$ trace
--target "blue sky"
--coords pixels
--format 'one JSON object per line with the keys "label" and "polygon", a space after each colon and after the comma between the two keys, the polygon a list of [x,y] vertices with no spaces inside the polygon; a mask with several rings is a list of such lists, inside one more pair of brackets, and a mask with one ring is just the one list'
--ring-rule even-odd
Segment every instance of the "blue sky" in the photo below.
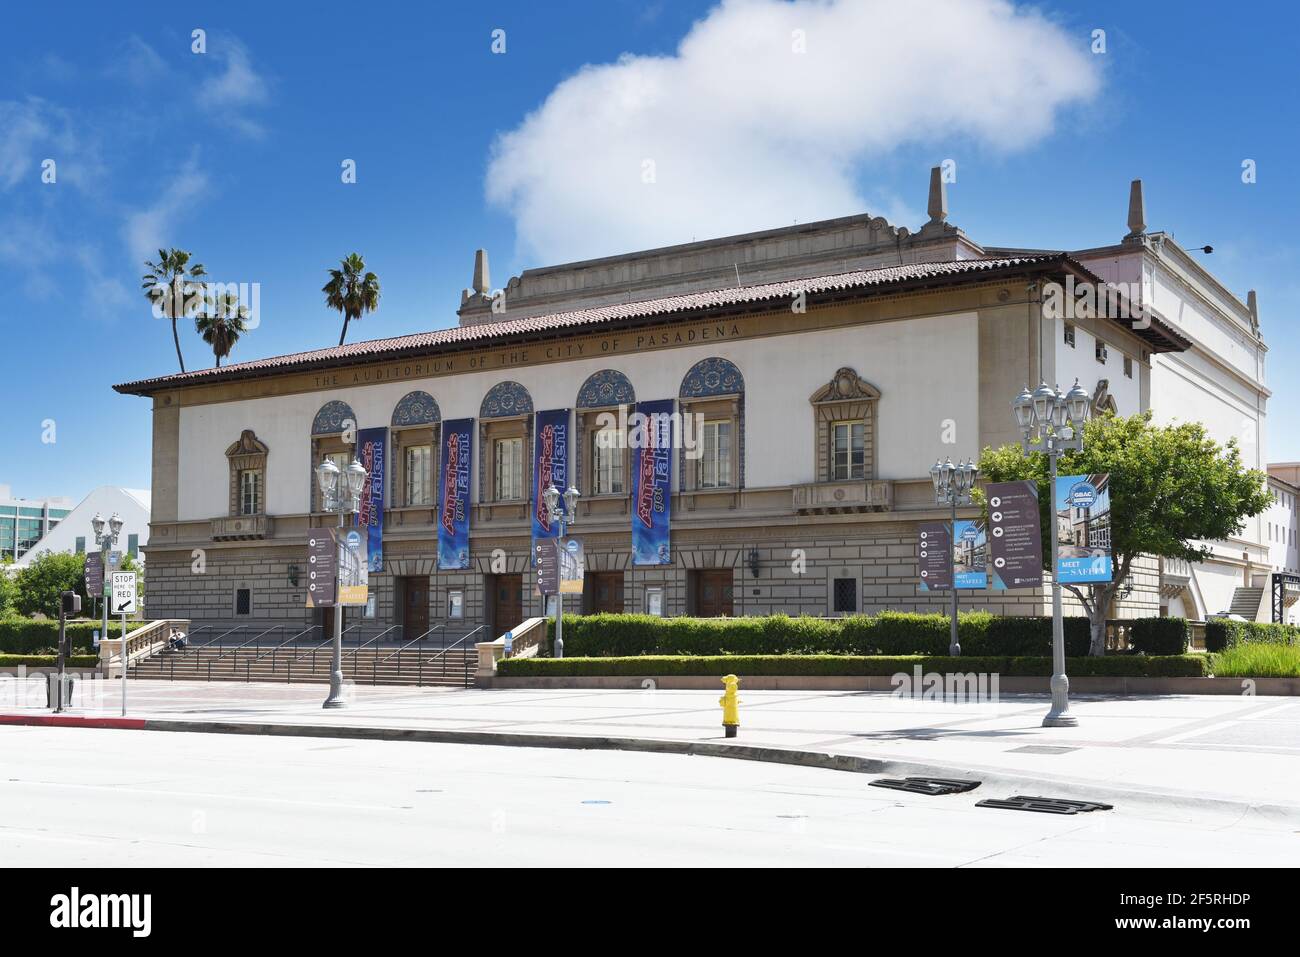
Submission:
{"label": "blue sky", "polygon": [[[1292,42],[1299,18],[1289,5],[1228,14],[1215,4],[1113,3],[1027,7],[969,1],[945,11],[921,3],[605,2],[407,4],[132,3],[129,17],[100,2],[9,8],[0,83],[0,321],[8,391],[0,481],[22,496],[82,495],[99,484],[149,487],[150,403],[111,392],[111,383],[177,371],[168,324],[153,318],[140,291],[141,257],[161,244],[189,249],[216,280],[260,283],[260,325],[238,344],[230,362],[337,344],[340,320],[321,303],[325,269],[351,251],[361,252],[383,282],[382,308],[349,330],[349,342],[451,325],[478,246],[489,249],[494,286],[526,267],[868,210],[915,229],[923,221],[928,167],[952,157],[959,173],[949,192],[950,219],[982,243],[1083,249],[1123,235],[1129,180],[1145,180],[1149,228],[1170,230],[1184,246],[1214,245],[1206,264],[1238,296],[1257,288],[1269,356],[1269,459],[1300,459],[1300,346],[1289,327],[1300,296],[1300,251],[1292,228],[1300,206],[1291,165],[1300,148]],[[211,352],[192,331],[181,330],[187,368],[212,364]],[[1256,160],[1258,182],[1241,183],[1241,161]],[[341,183],[343,160],[357,161],[357,183]],[[206,53],[191,52],[193,29],[206,30]],[[53,158],[58,181],[43,184],[41,162]],[[1106,30],[1106,52],[1091,52],[1093,30]],[[804,53],[791,57],[793,29],[803,31]],[[505,30],[505,53],[492,52],[495,29]]]}

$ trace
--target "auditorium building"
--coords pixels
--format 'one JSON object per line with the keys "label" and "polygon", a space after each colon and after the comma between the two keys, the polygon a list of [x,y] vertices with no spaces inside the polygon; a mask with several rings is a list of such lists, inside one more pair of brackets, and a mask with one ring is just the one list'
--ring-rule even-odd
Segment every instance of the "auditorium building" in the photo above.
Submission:
{"label": "auditorium building", "polygon": [[[481,250],[455,326],[116,385],[153,403],[152,513],[146,566],[150,615],[208,622],[329,624],[331,611],[307,607],[307,530],[335,524],[320,498],[315,469],[328,456],[346,468],[361,434],[380,436],[379,519],[368,606],[347,611],[412,638],[442,623],[451,632],[485,624],[495,635],[542,610],[532,565],[540,461],[559,459],[580,496],[570,532],[585,545],[585,582],[566,609],[705,616],[943,610],[947,598],[918,586],[917,524],[948,518],[935,502],[929,470],[936,459],[978,457],[981,449],[1020,440],[1010,403],[1024,385],[1081,383],[1097,410],[1204,420],[1219,439],[1242,438],[1248,464],[1264,468],[1264,353],[1253,294],[1243,303],[1167,235],[1146,230],[1140,182],[1129,197],[1127,229],[1113,244],[1071,251],[984,246],[948,222],[946,186],[933,172],[926,223],[915,231],[861,215],[525,271],[496,290]],[[1180,612],[1194,618],[1219,611],[1270,562],[1257,522],[1200,567],[1143,561],[1111,617]],[[1108,281],[1133,290],[1149,319],[1049,314],[1046,291]],[[630,412],[652,408],[676,412],[683,441],[643,475],[627,437]],[[1047,614],[1045,590],[963,591],[962,606],[1012,614]],[[458,550],[439,549],[450,495],[456,495]],[[656,483],[653,548],[642,543],[646,482]]]}

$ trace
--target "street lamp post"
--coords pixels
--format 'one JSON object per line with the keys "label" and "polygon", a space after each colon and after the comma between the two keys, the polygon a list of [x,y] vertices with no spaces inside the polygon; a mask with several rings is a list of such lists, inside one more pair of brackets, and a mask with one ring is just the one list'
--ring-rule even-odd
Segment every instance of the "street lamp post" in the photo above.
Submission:
{"label": "street lamp post", "polygon": [[109,558],[112,548],[116,545],[124,522],[115,511],[106,523],[101,514],[97,512],[91,521],[95,543],[99,546],[101,558],[101,569],[103,579],[100,598],[102,610],[102,638],[108,640],[108,596],[111,592],[111,574],[109,568]]}
{"label": "street lamp post", "polygon": [[[325,458],[317,468],[317,478],[322,497],[322,509],[327,512],[337,512],[339,529],[344,527],[346,514],[359,508],[361,494],[367,474],[366,470],[355,457],[344,473],[331,459]],[[333,642],[329,693],[322,708],[331,709],[345,708],[347,704],[343,696],[342,653],[342,606],[339,602],[339,587],[336,568],[335,602],[333,608]]]}
{"label": "street lamp post", "polygon": [[1052,620],[1053,672],[1050,685],[1052,700],[1051,707],[1042,724],[1048,727],[1074,727],[1078,720],[1069,713],[1069,682],[1066,674],[1062,603],[1056,558],[1058,551],[1058,526],[1055,501],[1058,457],[1061,452],[1083,450],[1083,430],[1090,404],[1089,396],[1077,380],[1068,393],[1062,393],[1043,382],[1032,394],[1026,386],[1011,404],[1022,435],[1022,447],[1027,451],[1044,451],[1049,458],[1049,510],[1051,560],[1053,564],[1052,585],[1053,616]]}
{"label": "street lamp post", "polygon": [[958,630],[958,594],[956,578],[956,559],[955,554],[957,545],[956,526],[958,505],[968,505],[971,501],[971,492],[978,469],[969,458],[963,463],[952,464],[950,458],[941,463],[937,461],[930,471],[934,487],[936,503],[949,505],[951,510],[952,538],[949,557],[951,573],[951,619],[950,656],[961,655]]}
{"label": "street lamp post", "polygon": [[[563,494],[563,507],[560,506],[561,495],[552,481],[542,494],[550,523],[559,523],[559,536],[562,541],[567,532],[567,526],[576,520],[576,504],[580,493],[572,484]],[[556,658],[563,658],[563,640],[562,636],[563,618],[563,594],[559,591],[557,582],[556,605],[556,635],[552,654]]]}

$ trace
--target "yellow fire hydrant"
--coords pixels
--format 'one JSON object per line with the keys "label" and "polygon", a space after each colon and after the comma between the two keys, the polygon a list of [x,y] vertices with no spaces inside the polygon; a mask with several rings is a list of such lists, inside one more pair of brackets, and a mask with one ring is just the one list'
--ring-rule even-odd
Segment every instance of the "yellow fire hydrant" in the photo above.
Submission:
{"label": "yellow fire hydrant", "polygon": [[723,709],[723,725],[726,738],[736,737],[739,725],[738,696],[738,686],[739,680],[736,675],[730,674],[721,679],[725,687],[724,695],[718,700]]}

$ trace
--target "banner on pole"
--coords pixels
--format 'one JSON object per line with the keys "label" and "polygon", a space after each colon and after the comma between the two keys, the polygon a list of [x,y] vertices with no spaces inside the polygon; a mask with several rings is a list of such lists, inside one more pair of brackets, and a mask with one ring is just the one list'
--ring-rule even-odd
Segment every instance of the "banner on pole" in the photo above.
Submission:
{"label": "banner on pole", "polygon": [[671,475],[674,399],[637,402],[636,411],[644,417],[642,426],[633,430],[632,529],[633,565],[666,565],[672,562],[670,542],[671,496]]}
{"label": "banner on pole", "polygon": [[923,522],[918,525],[918,548],[920,587],[922,591],[948,590],[953,586],[951,560],[953,556],[951,530],[946,522]]}
{"label": "banner on pole", "polygon": [[1053,517],[1057,524],[1058,546],[1055,560],[1057,580],[1062,583],[1110,582],[1113,575],[1113,560],[1111,548],[1109,473],[1095,473],[1090,475],[1058,476],[1055,483]]}
{"label": "banner on pole", "polygon": [[439,490],[438,565],[439,570],[469,569],[470,565],[469,534],[473,418],[444,421],[442,428],[442,448]]}
{"label": "banner on pole", "polygon": [[357,458],[367,472],[355,521],[356,526],[367,528],[368,571],[383,572],[383,558],[382,543],[384,508],[384,494],[386,483],[387,427],[358,430]]}
{"label": "banner on pole", "polygon": [[1026,480],[1001,483],[990,483],[985,488],[988,508],[989,548],[991,556],[991,576],[1005,588],[1023,588],[1040,587],[1043,583],[1041,525],[1037,482]]}

